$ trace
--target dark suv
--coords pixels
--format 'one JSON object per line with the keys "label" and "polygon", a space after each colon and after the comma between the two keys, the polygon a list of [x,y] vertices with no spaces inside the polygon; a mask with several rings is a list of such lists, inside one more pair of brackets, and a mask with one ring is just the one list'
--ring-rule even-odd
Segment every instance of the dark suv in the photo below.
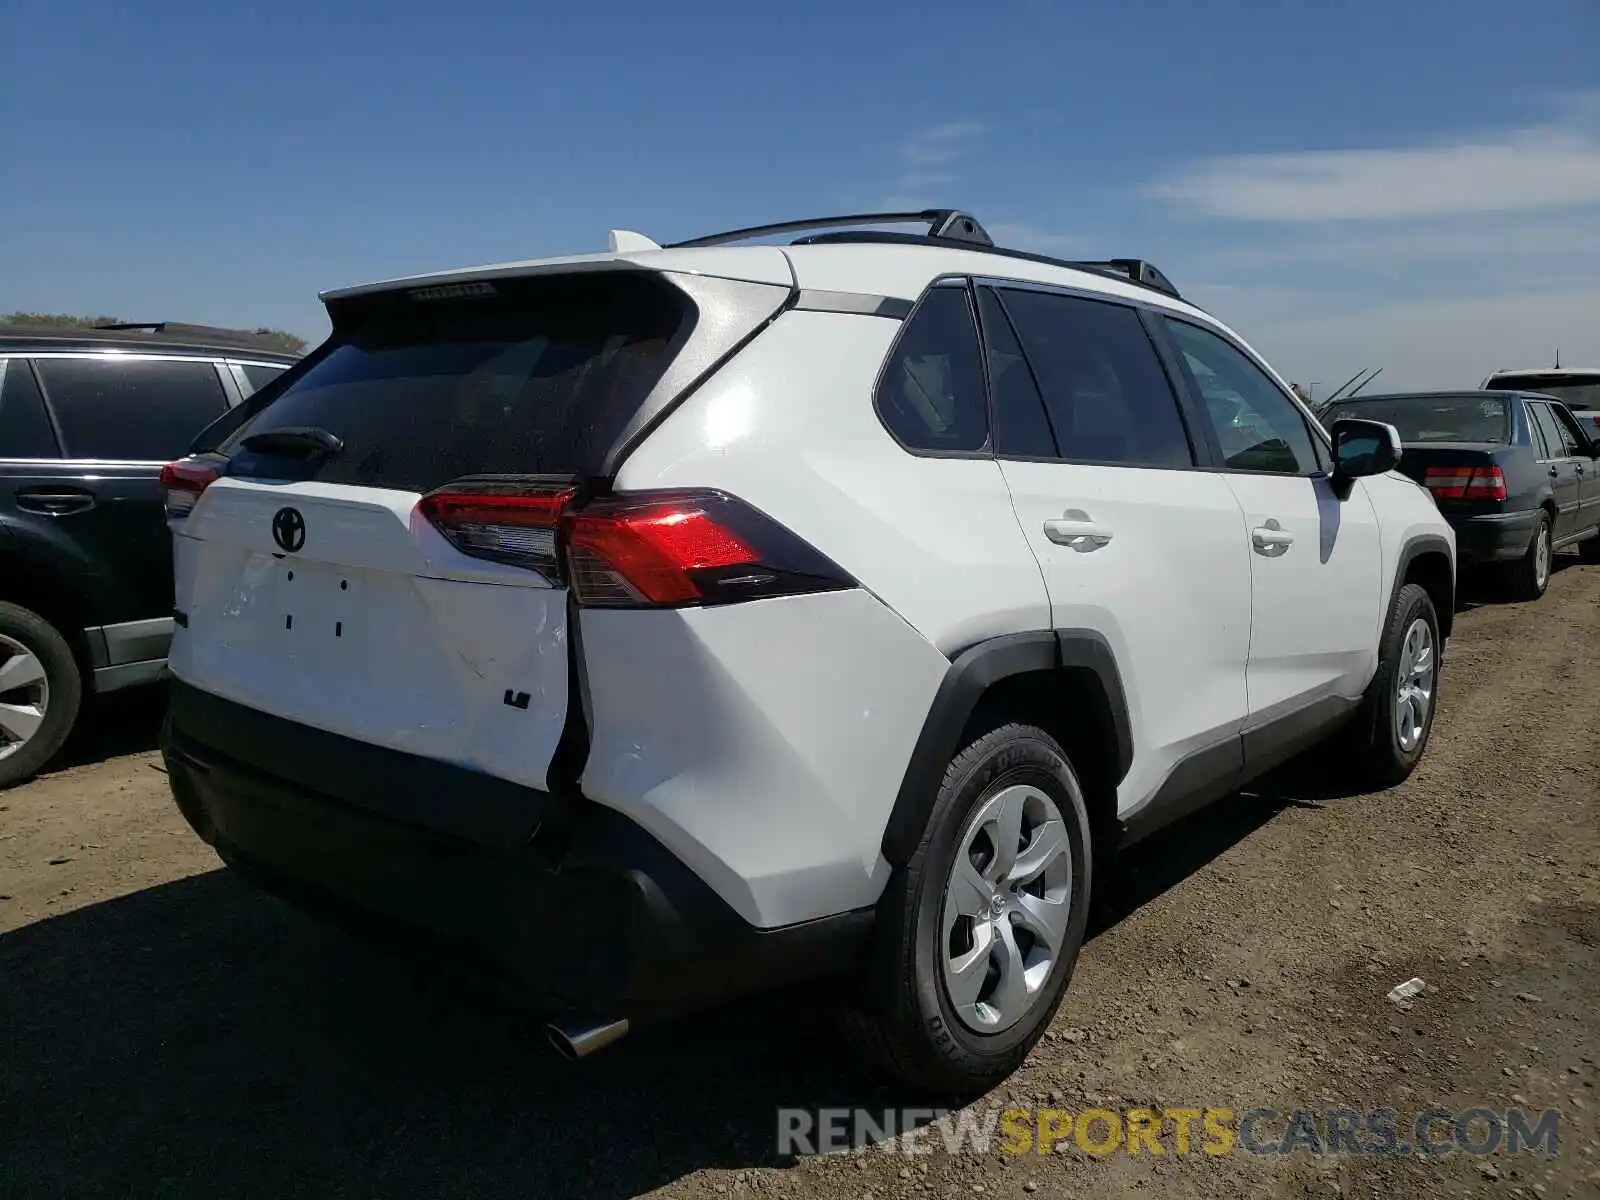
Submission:
{"label": "dark suv", "polygon": [[162,465],[182,455],[202,430],[297,360],[252,334],[204,327],[160,324],[75,330],[0,326],[0,788],[33,775],[60,748],[76,722],[83,697],[155,680],[163,673],[172,624],[172,561],[159,478]]}

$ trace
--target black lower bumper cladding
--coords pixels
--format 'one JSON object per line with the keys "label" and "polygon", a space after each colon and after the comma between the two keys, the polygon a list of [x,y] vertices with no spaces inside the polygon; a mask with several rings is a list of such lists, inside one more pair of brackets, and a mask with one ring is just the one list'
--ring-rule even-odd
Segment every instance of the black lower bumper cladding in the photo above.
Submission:
{"label": "black lower bumper cladding", "polygon": [[382,933],[472,960],[510,982],[530,1008],[543,1012],[579,1011],[642,1018],[849,968],[870,927],[870,909],[775,929],[753,927],[656,839],[619,813],[583,799],[558,805],[547,794],[465,769],[353,741],[249,709],[175,680],[162,746],[175,799],[188,822],[231,866],[271,892],[367,933]]}

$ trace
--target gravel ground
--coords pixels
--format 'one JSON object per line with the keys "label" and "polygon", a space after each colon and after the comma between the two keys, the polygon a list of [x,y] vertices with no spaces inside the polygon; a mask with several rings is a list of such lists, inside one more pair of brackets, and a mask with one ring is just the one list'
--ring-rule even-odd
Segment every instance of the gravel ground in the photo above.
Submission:
{"label": "gravel ground", "polygon": [[[1287,1196],[1600,1196],[1600,1094],[1600,571],[1564,561],[1546,597],[1533,605],[1467,604],[1445,661],[1442,707],[1427,760],[1402,789],[1369,796],[1328,795],[1311,772],[1231,799],[1138,848],[1119,867],[1057,1023],[1020,1073],[971,1111],[1012,1103],[1055,1107],[1395,1108],[1402,1126],[1428,1106],[1561,1109],[1559,1155],[1445,1159],[1086,1154],[1069,1140],[1050,1156],[962,1152],[906,1158],[874,1148],[792,1162],[776,1153],[779,1107],[918,1105],[860,1073],[827,1031],[827,994],[773,998],[641,1034],[582,1065],[559,1061],[523,1019],[483,1003],[432,973],[358,945],[233,881],[178,819],[153,750],[160,696],[129,696],[103,711],[69,767],[0,797],[0,1192],[13,1195],[688,1196]],[[1429,987],[1405,1010],[1384,998],[1391,986],[1418,975]]]}

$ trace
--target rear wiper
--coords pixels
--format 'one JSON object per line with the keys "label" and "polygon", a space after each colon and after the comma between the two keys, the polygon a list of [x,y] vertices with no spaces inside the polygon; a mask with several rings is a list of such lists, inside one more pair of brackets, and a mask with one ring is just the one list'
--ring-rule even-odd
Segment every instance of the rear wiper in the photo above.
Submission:
{"label": "rear wiper", "polygon": [[242,448],[251,452],[276,456],[312,460],[336,454],[344,448],[344,442],[328,430],[315,427],[292,426],[274,429],[250,435],[239,442]]}

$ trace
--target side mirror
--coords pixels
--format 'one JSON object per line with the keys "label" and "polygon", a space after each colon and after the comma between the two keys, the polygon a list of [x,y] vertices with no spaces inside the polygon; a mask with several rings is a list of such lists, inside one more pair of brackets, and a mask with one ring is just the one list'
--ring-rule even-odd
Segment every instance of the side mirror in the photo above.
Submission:
{"label": "side mirror", "polygon": [[1347,418],[1335,421],[1330,431],[1333,442],[1334,469],[1332,478],[1336,489],[1343,495],[1348,494],[1350,482],[1357,478],[1383,474],[1394,469],[1400,461],[1403,451],[1400,435],[1394,426],[1380,422],[1358,419]]}

